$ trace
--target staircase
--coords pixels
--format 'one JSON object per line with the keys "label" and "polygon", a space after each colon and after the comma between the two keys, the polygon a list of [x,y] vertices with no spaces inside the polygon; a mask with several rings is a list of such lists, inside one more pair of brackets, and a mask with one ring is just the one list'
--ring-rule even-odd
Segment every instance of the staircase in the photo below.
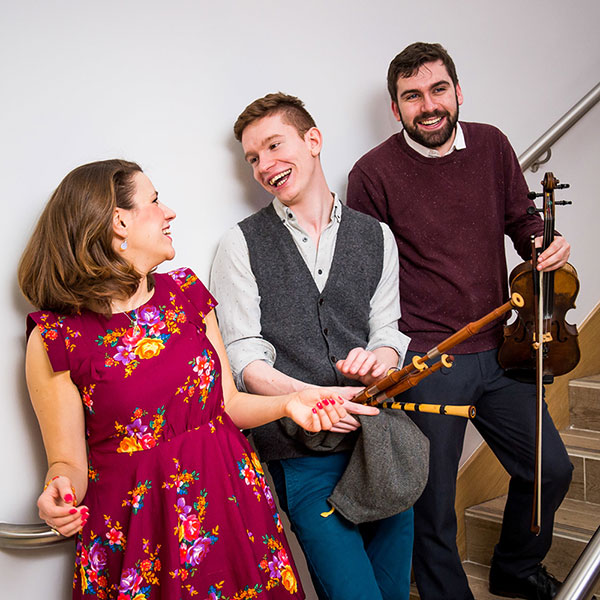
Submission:
{"label": "staircase", "polygon": [[[552,547],[544,562],[550,572],[560,580],[564,579],[589,540],[600,524],[600,374],[570,381],[569,386],[570,427],[560,432],[574,467],[572,482],[568,493],[556,515]],[[503,511],[506,497],[502,496],[465,510],[466,540],[466,560],[464,564],[476,600],[485,600],[499,598],[487,592],[487,580],[493,548],[499,537]]]}
{"label": "staircase", "polygon": [[[588,542],[600,524],[600,374],[569,381],[570,427],[560,432],[574,467],[572,483],[565,499],[556,514],[552,547],[544,562],[550,572],[560,580],[564,579]],[[506,496],[501,496],[465,510],[466,544],[466,553],[463,565],[476,600],[492,600],[501,598],[488,592],[489,566],[494,547],[499,537]],[[418,600],[418,593],[414,585],[409,599]]]}

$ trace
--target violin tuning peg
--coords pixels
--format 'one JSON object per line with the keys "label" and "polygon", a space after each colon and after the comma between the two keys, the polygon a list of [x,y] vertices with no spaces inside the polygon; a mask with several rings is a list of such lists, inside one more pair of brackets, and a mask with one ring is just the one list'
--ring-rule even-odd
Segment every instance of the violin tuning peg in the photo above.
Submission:
{"label": "violin tuning peg", "polygon": [[541,208],[536,208],[535,206],[531,206],[527,208],[527,214],[531,215],[536,213],[537,212],[541,213],[544,210]]}
{"label": "violin tuning peg", "polygon": [[530,191],[527,195],[528,199],[533,200],[536,198],[544,196],[543,195],[543,193],[537,193],[533,191]]}

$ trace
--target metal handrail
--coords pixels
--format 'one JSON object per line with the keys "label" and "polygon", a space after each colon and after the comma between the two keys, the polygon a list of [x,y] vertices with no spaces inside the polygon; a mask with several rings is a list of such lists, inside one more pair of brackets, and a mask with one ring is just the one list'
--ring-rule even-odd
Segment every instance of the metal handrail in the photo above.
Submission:
{"label": "metal handrail", "polygon": [[68,540],[73,538],[58,537],[45,523],[23,524],[16,524],[0,522],[0,548],[5,549],[31,549],[51,546]]}
{"label": "metal handrail", "polygon": [[555,600],[589,600],[592,596],[595,586],[600,580],[600,527],[599,527],[574,565],[569,574],[560,588]]}
{"label": "metal handrail", "polygon": [[[551,155],[551,146],[578,121],[597,103],[600,101],[600,83],[599,83],[591,90],[526,150],[518,157],[519,163],[523,172],[530,168],[533,172],[537,171],[539,165],[543,164],[549,160]],[[541,160],[540,159],[545,153],[547,156]]]}

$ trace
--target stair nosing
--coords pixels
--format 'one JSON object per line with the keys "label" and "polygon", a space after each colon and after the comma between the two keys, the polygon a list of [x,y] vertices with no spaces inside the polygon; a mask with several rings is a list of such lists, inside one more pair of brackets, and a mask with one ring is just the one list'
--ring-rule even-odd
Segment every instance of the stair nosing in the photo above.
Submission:
{"label": "stair nosing", "polygon": [[568,386],[570,387],[587,388],[596,389],[600,389],[600,382],[587,380],[570,380]]}
{"label": "stair nosing", "polygon": [[565,444],[566,449],[569,456],[577,456],[577,457],[600,460],[600,450],[591,450]]}
{"label": "stair nosing", "polygon": [[568,428],[560,431],[561,437],[569,455],[592,459],[593,460],[600,460],[600,432],[592,430],[586,430],[579,428]]}
{"label": "stair nosing", "polygon": [[[592,524],[589,529],[563,523],[560,518],[558,514],[554,524],[553,535],[581,542],[587,543],[596,530],[599,524]],[[495,507],[484,507],[479,505],[465,509],[465,518],[481,519],[489,522],[501,524],[503,516],[503,510]],[[563,511],[569,511],[577,512],[577,505],[584,505],[588,507],[600,506],[594,503],[566,498],[562,505]]]}

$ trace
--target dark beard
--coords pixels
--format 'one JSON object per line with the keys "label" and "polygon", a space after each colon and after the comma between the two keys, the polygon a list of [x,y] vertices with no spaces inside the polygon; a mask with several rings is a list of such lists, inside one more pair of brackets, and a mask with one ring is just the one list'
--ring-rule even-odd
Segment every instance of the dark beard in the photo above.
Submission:
{"label": "dark beard", "polygon": [[419,129],[417,123],[407,124],[400,113],[401,121],[408,136],[418,143],[428,148],[437,148],[445,144],[451,137],[454,132],[458,120],[459,106],[457,100],[455,113],[453,115],[447,111],[435,111],[431,113],[427,113],[419,116],[418,121],[434,117],[446,117],[446,123],[442,129],[434,131],[423,131]]}

